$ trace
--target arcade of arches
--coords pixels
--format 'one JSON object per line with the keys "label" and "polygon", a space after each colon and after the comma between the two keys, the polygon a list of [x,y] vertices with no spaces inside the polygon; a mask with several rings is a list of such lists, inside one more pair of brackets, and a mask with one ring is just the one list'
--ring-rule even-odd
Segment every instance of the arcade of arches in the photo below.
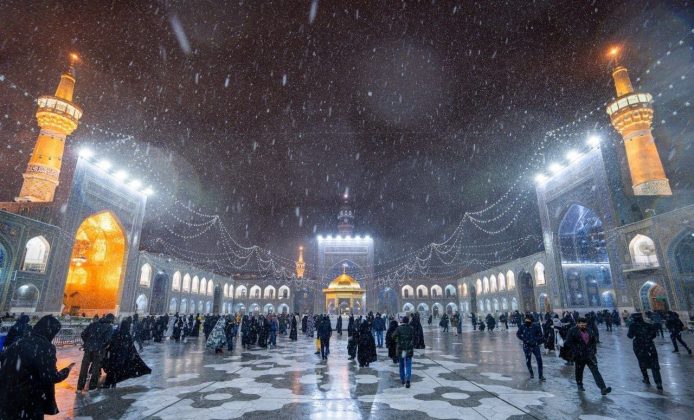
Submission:
{"label": "arcade of arches", "polygon": [[126,242],[123,229],[113,214],[109,212],[102,212],[89,217],[82,222],[76,233],[64,294],[64,312],[75,314],[85,313],[89,314],[109,312],[114,310],[118,304],[119,291],[125,271]]}

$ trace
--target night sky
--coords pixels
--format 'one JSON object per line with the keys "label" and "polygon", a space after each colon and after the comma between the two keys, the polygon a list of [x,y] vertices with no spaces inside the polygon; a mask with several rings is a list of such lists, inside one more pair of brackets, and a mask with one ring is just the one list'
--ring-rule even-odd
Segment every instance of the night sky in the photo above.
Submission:
{"label": "night sky", "polygon": [[673,188],[690,189],[693,138],[692,83],[694,8],[689,1],[634,1],[458,2],[340,1],[232,2],[204,1],[0,1],[0,82],[1,200],[11,200],[17,193],[37,132],[31,95],[52,94],[71,51],[80,54],[75,102],[85,110],[81,125],[68,142],[66,174],[80,146],[87,145],[152,185],[157,193],[149,203],[142,248],[188,257],[234,248],[223,241],[217,225],[198,238],[183,239],[197,235],[209,218],[185,210],[186,205],[203,214],[216,214],[242,246],[260,245],[281,257],[293,258],[298,244],[308,245],[315,234],[334,232],[341,194],[350,191],[357,215],[357,231],[377,238],[377,260],[382,262],[450,235],[466,211],[477,211],[500,199],[519,176],[520,182],[500,205],[484,215],[488,218],[508,205],[525,207],[516,221],[512,210],[486,226],[492,231],[510,225],[502,234],[487,234],[468,224],[462,227],[468,245],[486,244],[534,234],[537,238],[498,259],[538,252],[540,229],[532,178],[537,171],[572,147],[581,147],[589,130],[614,139],[607,115],[602,110],[561,133],[574,133],[543,142],[545,132],[569,124],[614,97],[606,51],[615,42],[623,45],[622,63],[629,67],[635,85],[656,95],[656,120],[655,135]]}

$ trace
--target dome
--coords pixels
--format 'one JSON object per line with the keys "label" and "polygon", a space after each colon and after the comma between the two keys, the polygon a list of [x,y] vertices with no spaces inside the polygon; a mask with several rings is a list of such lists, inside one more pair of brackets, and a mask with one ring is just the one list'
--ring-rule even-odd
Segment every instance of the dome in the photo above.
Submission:
{"label": "dome", "polygon": [[361,290],[360,284],[353,278],[345,273],[343,273],[330,282],[328,289],[344,289]]}

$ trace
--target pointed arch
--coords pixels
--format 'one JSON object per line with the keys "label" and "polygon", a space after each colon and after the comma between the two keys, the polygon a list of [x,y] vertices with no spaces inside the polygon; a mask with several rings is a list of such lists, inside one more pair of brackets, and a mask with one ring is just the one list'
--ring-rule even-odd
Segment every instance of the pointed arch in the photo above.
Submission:
{"label": "pointed arch", "polygon": [[40,273],[45,273],[50,251],[50,245],[44,236],[37,236],[28,240],[26,244],[24,262],[22,268],[23,271],[35,272]]}

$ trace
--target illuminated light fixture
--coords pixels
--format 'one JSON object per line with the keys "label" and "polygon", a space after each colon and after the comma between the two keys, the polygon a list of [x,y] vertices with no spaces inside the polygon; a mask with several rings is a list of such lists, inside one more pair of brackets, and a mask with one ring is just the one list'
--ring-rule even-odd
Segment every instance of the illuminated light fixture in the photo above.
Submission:
{"label": "illuminated light fixture", "polygon": [[574,150],[572,150],[567,153],[566,157],[568,161],[572,162],[580,158],[581,156],[582,155],[578,152]]}
{"label": "illuminated light fixture", "polygon": [[87,159],[91,158],[94,154],[92,150],[87,148],[81,148],[79,152],[79,157],[86,159]]}
{"label": "illuminated light fixture", "polygon": [[154,192],[151,187],[148,187],[141,192],[147,196],[150,196],[154,194]]}
{"label": "illuminated light fixture", "polygon": [[615,58],[620,52],[620,50],[619,46],[614,46],[610,48],[608,52],[608,56]]}
{"label": "illuminated light fixture", "polygon": [[553,163],[549,165],[549,169],[551,172],[556,174],[556,173],[560,172],[563,168],[560,164],[554,163]]}
{"label": "illuminated light fixture", "polygon": [[112,166],[112,164],[107,160],[102,160],[96,165],[100,168],[106,171],[108,171]]}
{"label": "illuminated light fixture", "polygon": [[593,135],[594,136],[590,136],[587,141],[587,144],[592,147],[596,147],[600,145],[601,140],[600,137]]}
{"label": "illuminated light fixture", "polygon": [[128,185],[132,188],[135,189],[139,189],[142,185],[142,183],[138,180],[134,179],[136,180],[132,180]]}
{"label": "illuminated light fixture", "polygon": [[538,174],[535,176],[535,180],[536,182],[541,184],[547,181],[548,179],[549,178],[545,175],[543,174]]}
{"label": "illuminated light fixture", "polygon": [[114,175],[115,178],[121,182],[128,178],[128,173],[123,170],[118,170]]}

